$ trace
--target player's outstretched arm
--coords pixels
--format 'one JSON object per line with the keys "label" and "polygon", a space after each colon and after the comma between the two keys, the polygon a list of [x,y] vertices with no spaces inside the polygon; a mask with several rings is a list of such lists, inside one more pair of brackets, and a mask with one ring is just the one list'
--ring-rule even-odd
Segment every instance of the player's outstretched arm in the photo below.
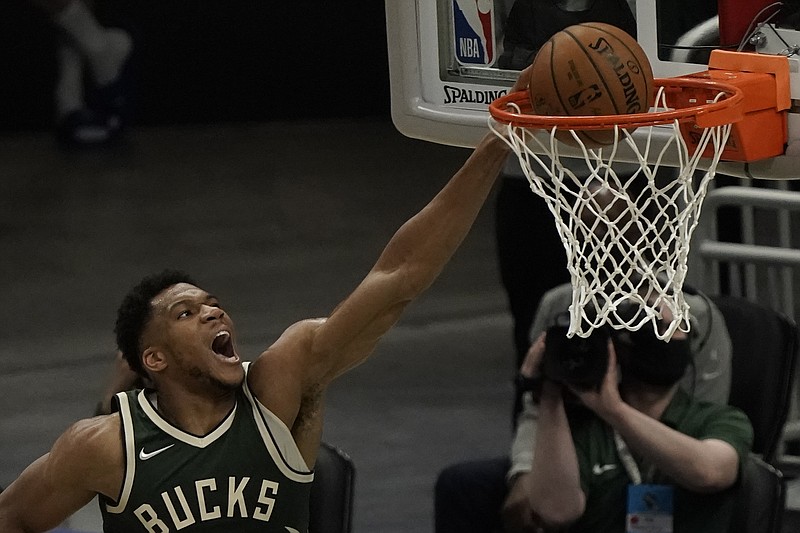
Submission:
{"label": "player's outstretched arm", "polygon": [[[248,381],[256,397],[290,428],[308,464],[313,464],[316,446],[321,434],[321,415],[325,388],[334,378],[360,363],[371,354],[379,340],[398,319],[406,306],[433,282],[465,237],[484,203],[509,152],[506,142],[490,132],[484,137],[464,164],[433,199],[418,213],[401,226],[386,246],[376,263],[356,289],[335,308],[329,317],[298,322],[287,329],[280,338],[255,361],[248,374]],[[524,70],[513,90],[523,89],[527,74]]]}
{"label": "player's outstretched arm", "polygon": [[68,429],[56,442],[50,452],[39,458],[26,468],[21,475],[0,494],[0,530],[4,533],[28,533],[48,531],[56,527],[72,514],[87,504],[100,492],[113,498],[117,497],[123,474],[123,462],[118,417],[107,416],[80,421]]}
{"label": "player's outstretched arm", "polygon": [[[322,391],[331,380],[364,360],[373,350],[378,341],[399,318],[406,306],[432,283],[466,235],[489,193],[508,152],[505,142],[490,133],[479,144],[463,166],[434,198],[395,233],[368,274],[352,293],[339,304],[327,318],[300,322],[290,327],[254,364],[248,379],[257,397],[291,427],[295,422],[297,402]],[[283,376],[279,383],[274,376]]]}
{"label": "player's outstretched arm", "polygon": [[[506,142],[489,132],[481,141],[465,163],[434,198],[418,213],[406,222],[394,235],[367,276],[351,295],[343,301],[313,334],[312,351],[320,365],[312,379],[324,383],[363,361],[372,351],[380,338],[396,322],[407,305],[432,284],[452,255],[463,241],[485,201],[509,153]],[[526,89],[529,73],[525,69],[511,91]]]}
{"label": "player's outstretched arm", "polygon": [[406,306],[431,285],[465,237],[488,195],[508,152],[505,143],[492,135],[485,137],[465,164],[425,208],[409,220],[396,232],[367,276],[351,295],[340,304],[316,332],[313,343],[314,352],[325,355],[325,359],[330,363],[324,371],[328,378],[332,378],[363,360],[370,353],[381,336],[395,323]]}

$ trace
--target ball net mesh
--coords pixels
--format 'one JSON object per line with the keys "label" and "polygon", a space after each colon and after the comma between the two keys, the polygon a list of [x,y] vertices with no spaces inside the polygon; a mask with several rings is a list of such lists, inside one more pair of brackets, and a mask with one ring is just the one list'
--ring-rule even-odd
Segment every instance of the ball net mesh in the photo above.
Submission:
{"label": "ball net mesh", "polygon": [[[688,146],[681,134],[678,121],[658,128],[669,130],[668,141],[657,148],[653,140],[654,126],[639,127],[635,138],[630,131],[614,126],[614,143],[600,148],[588,148],[577,130],[553,127],[547,133],[489,119],[490,128],[507,142],[516,155],[533,192],[544,199],[554,218],[567,255],[567,264],[573,288],[568,336],[588,337],[594,329],[607,324],[616,329],[637,330],[650,321],[658,338],[668,341],[677,329],[689,330],[689,309],[683,294],[691,236],[698,222],[704,197],[730,132],[730,124],[695,129],[695,146]],[[574,160],[568,167],[562,163],[561,144],[556,137],[570,136],[581,152],[585,170],[576,174]],[[618,165],[618,154],[624,146],[638,163],[638,168]],[[666,307],[673,318],[666,329],[657,327]],[[657,93],[655,110],[668,109],[662,90]],[[677,169],[662,163],[670,150],[679,163]],[[703,154],[710,146],[713,157],[704,159],[703,170],[698,170]]]}

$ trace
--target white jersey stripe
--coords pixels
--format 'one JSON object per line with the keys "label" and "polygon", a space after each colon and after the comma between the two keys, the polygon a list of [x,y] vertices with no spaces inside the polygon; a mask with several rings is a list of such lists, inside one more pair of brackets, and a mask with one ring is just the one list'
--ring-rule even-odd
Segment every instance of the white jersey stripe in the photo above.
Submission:
{"label": "white jersey stripe", "polygon": [[[245,379],[243,389],[247,398],[251,405],[257,426],[267,450],[282,473],[292,480],[303,483],[313,482],[314,475],[307,466],[288,427],[267,408],[260,403],[252,394]],[[246,373],[250,363],[244,363]]]}
{"label": "white jersey stripe", "polygon": [[123,392],[115,394],[118,400],[120,417],[124,436],[125,456],[126,465],[122,490],[116,505],[106,504],[106,511],[115,514],[121,513],[125,510],[132,488],[135,475],[136,454],[132,416],[127,394]]}
{"label": "white jersey stripe", "polygon": [[233,423],[235,416],[237,407],[235,406],[218,427],[208,434],[202,437],[195,436],[181,430],[163,419],[156,409],[150,402],[143,389],[137,396],[138,402],[147,417],[161,430],[168,435],[182,442],[198,448],[204,448],[218,439],[230,428]]}

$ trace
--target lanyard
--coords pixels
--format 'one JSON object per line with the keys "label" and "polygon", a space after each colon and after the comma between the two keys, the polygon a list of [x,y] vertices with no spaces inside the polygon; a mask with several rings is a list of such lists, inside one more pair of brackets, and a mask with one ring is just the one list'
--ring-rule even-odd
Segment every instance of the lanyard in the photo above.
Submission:
{"label": "lanyard", "polygon": [[[613,430],[613,435],[618,455],[621,462],[633,485],[637,485],[642,484],[642,476],[640,470],[627,445],[619,433],[615,430]],[[655,467],[651,466],[648,470],[647,475],[649,481],[651,481],[655,473]]]}

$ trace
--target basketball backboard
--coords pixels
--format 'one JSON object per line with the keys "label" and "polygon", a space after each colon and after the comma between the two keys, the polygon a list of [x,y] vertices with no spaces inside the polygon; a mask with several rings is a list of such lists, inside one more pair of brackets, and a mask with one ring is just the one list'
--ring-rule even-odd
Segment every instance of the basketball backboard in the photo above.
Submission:
{"label": "basketball backboard", "polygon": [[[393,120],[399,131],[407,136],[455,146],[473,146],[486,131],[489,101],[506,94],[519,72],[497,66],[503,47],[504,27],[515,0],[386,0],[386,11]],[[800,162],[800,110],[793,103],[800,100],[800,20],[798,1],[770,3],[764,0],[637,0],[628,0],[635,13],[638,40],[648,55],[656,77],[673,77],[705,70],[710,48],[738,49],[741,43],[745,50],[766,54],[782,54],[789,57],[791,107],[788,118],[788,140],[786,155],[749,163],[722,163],[718,170],[725,174],[763,178],[796,178]],[[555,0],[533,0],[560,3]]]}

